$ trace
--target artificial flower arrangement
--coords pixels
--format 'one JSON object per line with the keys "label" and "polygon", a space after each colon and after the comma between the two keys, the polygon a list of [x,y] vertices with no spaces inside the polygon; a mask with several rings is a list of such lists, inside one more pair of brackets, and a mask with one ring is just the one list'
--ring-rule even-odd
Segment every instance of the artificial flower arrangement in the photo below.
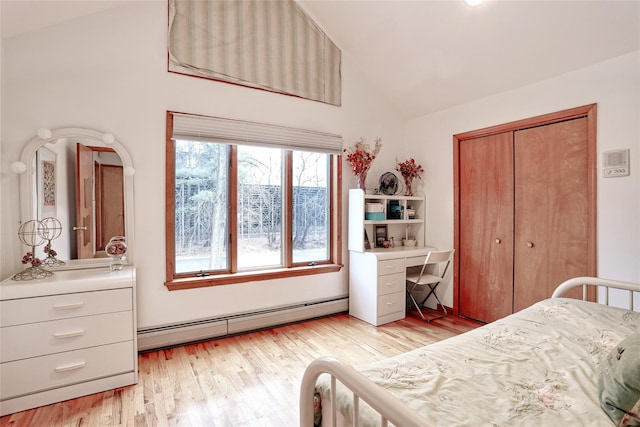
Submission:
{"label": "artificial flower arrangement", "polygon": [[50,239],[44,248],[44,252],[47,256],[42,262],[43,265],[48,267],[59,266],[65,265],[65,262],[57,259],[57,251],[51,247],[53,246]]}
{"label": "artificial flower arrangement", "polygon": [[420,164],[417,164],[413,158],[411,158],[401,162],[396,159],[396,170],[400,172],[404,179],[405,183],[405,195],[409,196],[413,196],[412,187],[412,182],[414,178],[422,179],[420,175],[424,170]]}
{"label": "artificial flower arrangement", "polygon": [[57,252],[53,249],[51,245],[51,241],[50,240],[44,248],[44,251],[47,255],[49,257],[55,257],[57,256]]}
{"label": "artificial flower arrangement", "polygon": [[32,252],[30,251],[23,256],[22,260],[22,264],[29,264],[29,263],[34,267],[38,267],[42,265],[42,260],[37,257],[34,257]]}
{"label": "artificial flower arrangement", "polygon": [[365,190],[365,179],[373,161],[376,157],[381,149],[382,141],[380,137],[376,137],[374,148],[370,152],[370,148],[364,137],[361,137],[360,141],[356,142],[354,146],[343,150],[346,154],[346,161],[352,166],[352,172],[357,178],[357,182],[358,188]]}

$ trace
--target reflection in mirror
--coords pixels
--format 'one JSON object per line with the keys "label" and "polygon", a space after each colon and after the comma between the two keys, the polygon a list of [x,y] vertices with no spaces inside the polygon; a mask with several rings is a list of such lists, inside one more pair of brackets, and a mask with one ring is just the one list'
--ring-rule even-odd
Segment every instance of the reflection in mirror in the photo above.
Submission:
{"label": "reflection in mirror", "polygon": [[[37,150],[32,167],[36,174],[33,183],[32,193],[35,197],[33,218],[41,219],[50,217],[57,218],[63,225],[63,232],[53,243],[59,259],[85,259],[105,256],[104,247],[111,237],[125,235],[124,224],[124,203],[123,170],[122,162],[118,154],[111,148],[96,145],[96,140],[61,138],[45,144]],[[37,254],[38,258],[45,254]]]}
{"label": "reflection in mirror", "polygon": [[[22,221],[32,219],[57,218],[62,225],[62,233],[51,243],[60,260],[72,260],[66,268],[84,268],[109,264],[104,249],[110,238],[114,236],[126,236],[128,244],[127,262],[131,263],[133,254],[132,248],[133,190],[132,176],[134,172],[128,153],[112,135],[86,129],[69,128],[50,131],[46,129],[38,131],[38,136],[32,139],[24,149],[21,160],[26,167],[15,167],[16,172],[26,169],[21,175]],[[37,257],[46,258],[42,248],[37,248]]]}

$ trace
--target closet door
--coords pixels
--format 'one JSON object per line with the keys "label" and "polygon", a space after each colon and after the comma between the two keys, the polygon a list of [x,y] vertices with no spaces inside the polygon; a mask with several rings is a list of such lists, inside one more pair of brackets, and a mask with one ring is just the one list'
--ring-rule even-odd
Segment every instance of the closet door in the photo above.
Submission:
{"label": "closet door", "polygon": [[[592,104],[487,128],[454,135],[454,237],[456,252],[454,268],[454,304],[458,314],[485,322],[490,322],[549,297],[557,285],[569,278],[579,276],[596,276],[596,105]],[[581,297],[581,291],[577,289],[566,296]],[[595,292],[590,291],[586,298],[595,300]]]}
{"label": "closet door", "polygon": [[583,117],[562,122],[516,131],[514,136],[515,182],[514,296],[514,312],[523,309],[538,301],[549,297],[557,285],[568,278],[589,275],[588,263],[589,219],[588,214],[589,196],[587,119]]}
{"label": "closet door", "polygon": [[459,264],[459,314],[473,319],[489,322],[512,313],[513,293],[513,238],[514,232],[513,131],[461,141],[459,147],[459,164],[464,166],[459,169]]}

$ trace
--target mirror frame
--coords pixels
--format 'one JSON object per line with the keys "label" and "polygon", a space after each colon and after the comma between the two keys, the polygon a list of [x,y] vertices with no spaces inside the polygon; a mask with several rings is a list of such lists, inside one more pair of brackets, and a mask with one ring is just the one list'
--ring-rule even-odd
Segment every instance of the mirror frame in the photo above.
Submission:
{"label": "mirror frame", "polygon": [[[51,130],[42,127],[37,133],[26,145],[21,154],[20,161],[11,165],[13,171],[20,174],[20,215],[22,223],[33,219],[34,206],[33,205],[34,197],[31,197],[31,190],[34,184],[35,171],[33,165],[33,158],[38,149],[48,143],[53,143],[62,138],[76,138],[93,139],[113,149],[120,156],[123,166],[123,172],[125,223],[125,234],[127,241],[127,249],[126,264],[134,265],[135,255],[133,178],[135,171],[130,155],[124,147],[112,134],[84,128],[60,128]],[[65,265],[51,268],[51,270],[62,270],[96,268],[108,266],[110,261],[108,257],[103,258],[64,260]]]}

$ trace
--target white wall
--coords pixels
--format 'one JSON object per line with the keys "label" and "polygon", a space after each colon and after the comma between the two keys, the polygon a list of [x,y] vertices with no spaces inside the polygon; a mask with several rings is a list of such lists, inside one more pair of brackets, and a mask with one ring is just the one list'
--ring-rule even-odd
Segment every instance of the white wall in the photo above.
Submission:
{"label": "white wall", "polygon": [[[407,151],[425,166],[424,185],[428,200],[426,235],[428,243],[440,248],[453,247],[453,147],[452,135],[597,102],[597,130],[598,176],[597,184],[598,228],[597,238],[598,276],[607,278],[640,282],[640,51],[519,89],[496,95],[408,121],[405,130]],[[601,160],[603,151],[630,148],[631,176],[605,179],[601,177]],[[443,289],[445,306],[453,306],[453,287],[451,278]]]}
{"label": "white wall", "polygon": [[[362,79],[350,58],[343,52],[342,72],[343,82],[342,108],[238,86],[168,73],[166,63],[167,1],[134,2],[134,3],[77,20],[2,41],[2,226],[0,239],[3,255],[0,275],[3,280],[23,268],[19,261],[24,250],[16,238],[19,221],[18,177],[9,171],[9,165],[18,159],[23,146],[39,128],[84,127],[112,133],[130,151],[135,169],[135,228],[138,289],[138,326],[147,327],[324,298],[346,295],[348,291],[346,267],[340,273],[170,292],[164,286],[165,251],[164,224],[165,112],[169,110],[241,119],[341,134],[347,147],[364,135],[370,142],[377,136],[383,137],[383,149],[370,175],[375,182],[382,171],[392,168],[398,151],[402,149],[404,134],[403,122],[379,97],[376,90]],[[344,168],[344,211],[346,215],[346,189],[356,185],[346,162]],[[349,261],[344,238],[343,263]],[[347,236],[345,220],[342,235]]]}
{"label": "white wall", "polygon": [[[394,169],[394,159],[412,156],[425,167],[424,182],[417,181],[417,190],[425,190],[428,199],[427,242],[441,248],[453,247],[453,180],[452,135],[459,133],[586,104],[598,102],[598,152],[620,148],[631,148],[631,177],[598,180],[598,271],[602,277],[640,281],[640,157],[640,52],[631,54],[540,83],[412,120],[404,125],[373,86],[364,81],[351,58],[343,51],[343,106],[338,107],[242,87],[167,73],[166,68],[167,4],[165,0],[134,3],[77,20],[2,41],[1,114],[0,278],[4,279],[23,268],[19,261],[24,251],[16,237],[19,221],[18,178],[8,168],[39,127],[85,127],[113,133],[131,153],[136,171],[135,194],[138,283],[139,327],[147,327],[347,294],[348,286],[346,269],[334,274],[170,292],[164,287],[164,188],[165,110],[170,110],[249,120],[341,134],[347,147],[362,136],[371,141],[377,136],[383,137],[383,148],[368,177],[368,187],[374,187],[381,172]],[[346,216],[346,189],[356,185],[347,164],[343,166],[344,212]],[[446,284],[444,304],[452,306],[452,284]],[[347,265],[346,224],[344,220],[343,262]]]}

